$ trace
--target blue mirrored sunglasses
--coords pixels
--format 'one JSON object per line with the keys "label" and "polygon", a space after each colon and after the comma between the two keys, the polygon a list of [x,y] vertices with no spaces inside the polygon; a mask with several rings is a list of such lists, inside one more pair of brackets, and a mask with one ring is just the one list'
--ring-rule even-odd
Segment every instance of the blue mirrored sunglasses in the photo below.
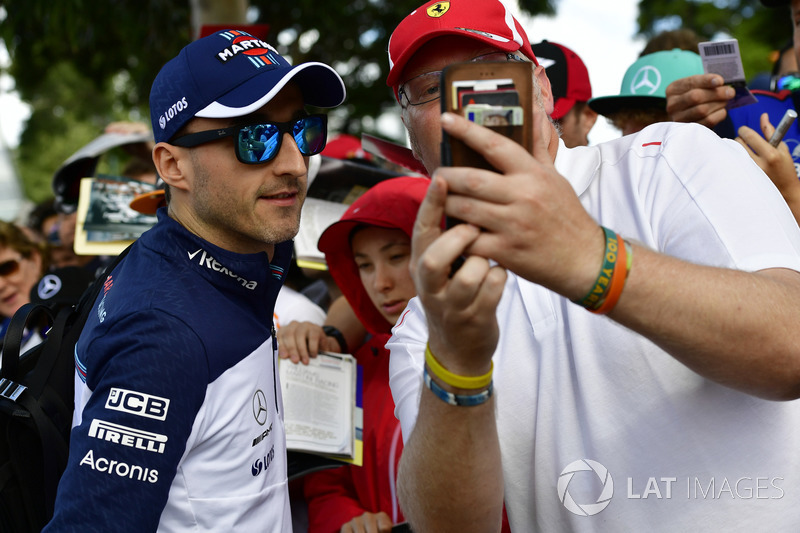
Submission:
{"label": "blue mirrored sunglasses", "polygon": [[796,91],[800,88],[800,73],[796,72],[786,74],[773,76],[770,81],[770,90],[774,92],[778,92],[783,90]]}
{"label": "blue mirrored sunglasses", "polygon": [[265,122],[198,132],[185,135],[168,142],[172,145],[182,147],[193,147],[229,136],[233,137],[236,157],[241,162],[247,164],[260,164],[272,160],[279,152],[284,134],[289,133],[295,141],[300,152],[305,156],[318,155],[326,146],[327,116],[323,114],[314,114],[289,122]]}

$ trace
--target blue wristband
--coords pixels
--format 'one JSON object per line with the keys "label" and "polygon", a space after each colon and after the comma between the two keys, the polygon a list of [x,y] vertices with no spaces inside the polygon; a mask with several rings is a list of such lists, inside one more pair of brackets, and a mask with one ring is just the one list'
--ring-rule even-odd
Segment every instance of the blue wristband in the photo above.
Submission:
{"label": "blue wristband", "polygon": [[485,403],[492,396],[493,388],[493,384],[491,381],[486,389],[477,394],[471,395],[458,395],[445,390],[433,380],[428,372],[427,365],[424,368],[424,380],[427,387],[440,399],[446,403],[455,406],[476,406]]}

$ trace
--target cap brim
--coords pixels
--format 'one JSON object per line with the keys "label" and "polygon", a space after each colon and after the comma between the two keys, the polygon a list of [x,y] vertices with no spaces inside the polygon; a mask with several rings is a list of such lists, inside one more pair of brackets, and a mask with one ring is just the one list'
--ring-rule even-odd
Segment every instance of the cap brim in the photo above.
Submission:
{"label": "cap brim", "polygon": [[335,222],[328,226],[320,235],[317,245],[319,250],[324,253],[331,253],[337,251],[340,247],[342,243],[348,241],[350,233],[360,222],[349,220]]}
{"label": "cap brim", "polygon": [[[409,60],[424,44],[433,39],[441,36],[454,35],[465,37],[488,44],[497,49],[506,52],[514,52],[521,49],[520,44],[512,40],[495,38],[468,30],[461,30],[454,28],[442,28],[442,29],[421,34],[411,43],[407,47],[399,58],[394,62],[386,81],[387,85],[393,87],[397,85],[404,69]],[[534,57],[530,58],[538,65]]]}
{"label": "cap brim", "polygon": [[68,158],[54,173],[52,184],[53,191],[60,200],[63,205],[76,205],[78,200],[80,179],[84,177],[93,176],[100,157],[111,149],[122,146],[132,144],[152,142],[154,136],[149,133],[103,133],[82,147]]}
{"label": "cap brim", "polygon": [[138,195],[129,204],[130,208],[142,214],[151,215],[155,214],[158,208],[166,205],[165,191],[163,189],[159,189]]}
{"label": "cap brim", "polygon": [[640,109],[653,108],[666,109],[666,101],[665,97],[640,95],[626,96],[615,95],[617,96],[596,97],[588,101],[589,108],[601,115],[606,116],[627,109]]}
{"label": "cap brim", "polygon": [[326,228],[322,233],[318,241],[318,249],[324,253],[329,254],[341,251],[341,247],[349,242],[351,232],[358,226],[371,226],[394,229],[399,229],[387,223],[384,219],[363,218],[358,220],[341,220],[333,223]]}
{"label": "cap brim", "polygon": [[[292,80],[297,82],[302,92],[305,104],[322,108],[333,108],[344,102],[346,95],[343,79],[329,66],[315,61],[298,65],[288,69],[277,69],[254,76],[196,113],[195,116],[205,118],[226,118],[242,116],[254,112],[266,104]],[[263,92],[265,86],[271,87],[267,94]]]}

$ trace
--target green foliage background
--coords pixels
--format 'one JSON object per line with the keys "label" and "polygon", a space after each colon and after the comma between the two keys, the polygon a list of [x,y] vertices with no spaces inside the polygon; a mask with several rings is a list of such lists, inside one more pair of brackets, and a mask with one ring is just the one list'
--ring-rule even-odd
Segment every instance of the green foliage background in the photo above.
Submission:
{"label": "green foliage background", "polygon": [[[148,97],[150,85],[157,71],[191,39],[191,3],[165,0],[0,0],[5,16],[0,22],[0,35],[12,59],[9,71],[23,100],[32,105],[32,113],[14,155],[26,195],[36,203],[51,195],[50,182],[54,172],[66,158],[102,132],[105,125],[114,120],[138,120],[149,123]],[[325,2],[306,0],[250,0],[252,23],[270,24],[267,40],[295,62],[314,60],[334,65],[346,81],[349,101],[331,114],[332,129],[355,134],[376,133],[376,118],[388,110],[397,111],[391,91],[384,83],[388,68],[386,54],[389,35],[397,23],[419,4],[421,0],[336,0]],[[764,9],[757,0],[641,0],[639,20],[642,35],[649,37],[664,29],[689,26],[707,39],[723,31],[740,39],[746,74],[769,70],[769,51],[779,48],[792,32],[786,9]],[[521,10],[532,15],[554,13],[559,0],[520,0]],[[99,167],[98,171],[114,174],[120,169]]]}
{"label": "green foliage background", "polygon": [[711,40],[723,34],[729,35],[739,40],[741,54],[746,76],[751,78],[758,73],[771,70],[770,53],[783,47],[791,38],[793,29],[788,7],[774,8],[766,8],[757,0],[640,0],[638,22],[641,34],[648,39],[664,29],[686,28],[694,30],[703,40]]}

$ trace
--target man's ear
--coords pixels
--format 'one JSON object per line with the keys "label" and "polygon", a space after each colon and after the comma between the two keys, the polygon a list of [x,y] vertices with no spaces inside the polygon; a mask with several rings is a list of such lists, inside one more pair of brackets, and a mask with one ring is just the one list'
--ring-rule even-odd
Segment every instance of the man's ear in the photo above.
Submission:
{"label": "man's ear", "polygon": [[187,157],[185,153],[181,148],[173,146],[164,142],[159,142],[153,149],[153,161],[157,170],[158,174],[169,187],[174,189],[187,190],[188,188],[187,178],[184,172],[184,167],[187,163],[181,159]]}
{"label": "man's ear", "polygon": [[540,88],[543,101],[547,115],[550,116],[554,109],[554,102],[552,90],[550,82],[546,74],[544,66],[539,65],[534,68],[534,76]]}

